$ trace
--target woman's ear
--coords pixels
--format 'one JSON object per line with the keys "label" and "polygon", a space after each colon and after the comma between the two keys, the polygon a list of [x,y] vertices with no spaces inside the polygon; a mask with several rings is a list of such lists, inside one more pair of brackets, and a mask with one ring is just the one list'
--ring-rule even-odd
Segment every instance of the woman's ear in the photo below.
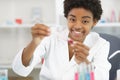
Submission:
{"label": "woman's ear", "polygon": [[93,24],[93,28],[98,22],[98,20],[94,19]]}

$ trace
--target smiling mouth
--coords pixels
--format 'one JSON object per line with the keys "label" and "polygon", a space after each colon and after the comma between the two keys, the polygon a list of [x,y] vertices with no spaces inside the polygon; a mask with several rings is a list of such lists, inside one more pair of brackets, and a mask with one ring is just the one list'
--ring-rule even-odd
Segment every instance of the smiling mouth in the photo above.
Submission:
{"label": "smiling mouth", "polygon": [[83,31],[72,30],[71,32],[73,36],[79,38],[77,37],[82,37],[83,35]]}

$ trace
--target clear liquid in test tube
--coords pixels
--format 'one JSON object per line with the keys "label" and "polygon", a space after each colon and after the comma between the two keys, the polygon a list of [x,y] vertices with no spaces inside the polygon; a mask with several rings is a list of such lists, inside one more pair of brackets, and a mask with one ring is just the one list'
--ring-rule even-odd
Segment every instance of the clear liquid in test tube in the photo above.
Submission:
{"label": "clear liquid in test tube", "polygon": [[[66,39],[66,35],[68,38],[66,30],[67,31],[68,31],[67,27],[58,25],[47,25],[50,27],[51,35],[56,35],[60,38],[67,41],[68,39],[67,37]],[[63,34],[64,32],[64,36]]]}
{"label": "clear liquid in test tube", "polygon": [[59,25],[54,25],[50,24],[52,25],[47,25],[50,27],[51,33],[51,34],[55,34],[61,32],[63,29],[63,27]]}

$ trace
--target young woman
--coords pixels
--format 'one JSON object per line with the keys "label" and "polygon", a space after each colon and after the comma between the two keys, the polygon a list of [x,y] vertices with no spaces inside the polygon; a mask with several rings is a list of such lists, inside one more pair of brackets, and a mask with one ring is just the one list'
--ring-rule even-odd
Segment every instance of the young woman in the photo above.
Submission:
{"label": "young woman", "polygon": [[[109,80],[109,71],[111,66],[108,61],[107,58],[109,53],[109,49],[110,45],[109,42],[101,38],[98,33],[94,32],[90,32],[91,30],[96,24],[100,18],[102,13],[102,10],[100,0],[65,0],[64,3],[64,14],[67,20],[67,28],[58,32],[55,34],[53,34],[48,26],[44,24],[38,24],[34,25],[31,29],[32,33],[32,40],[29,45],[20,51],[16,56],[13,62],[13,70],[18,74],[23,76],[27,76],[32,70],[36,64],[40,62],[43,56],[45,60],[42,66],[40,73],[40,80],[73,80],[74,78],[74,74],[77,68],[77,66],[84,62],[88,64],[93,63],[95,67],[95,80]],[[71,42],[68,41],[68,38],[70,38]]]}

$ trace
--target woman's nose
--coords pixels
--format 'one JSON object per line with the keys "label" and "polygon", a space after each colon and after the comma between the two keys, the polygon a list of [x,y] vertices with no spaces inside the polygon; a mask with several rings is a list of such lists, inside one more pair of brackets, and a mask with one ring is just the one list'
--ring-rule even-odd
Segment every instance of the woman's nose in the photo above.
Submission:
{"label": "woman's nose", "polygon": [[76,22],[75,26],[73,26],[77,29],[82,29],[82,26],[80,22]]}

